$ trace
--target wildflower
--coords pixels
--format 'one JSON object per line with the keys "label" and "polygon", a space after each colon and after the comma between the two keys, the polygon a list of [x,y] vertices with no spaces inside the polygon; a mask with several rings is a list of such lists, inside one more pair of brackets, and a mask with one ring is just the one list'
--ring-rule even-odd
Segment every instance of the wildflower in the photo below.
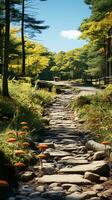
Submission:
{"label": "wildflower", "polygon": [[37,147],[39,150],[44,151],[49,147],[45,144],[39,144]]}
{"label": "wildflower", "polygon": [[106,150],[106,146],[111,144],[112,143],[108,141],[104,141],[100,143],[104,145],[105,145],[105,152]]}
{"label": "wildflower", "polygon": [[101,143],[101,144],[108,145],[110,145],[112,143],[108,141],[104,141],[102,142]]}
{"label": "wildflower", "polygon": [[45,159],[46,157],[46,155],[44,154],[39,154],[37,157],[40,159]]}
{"label": "wildflower", "polygon": [[10,138],[6,140],[8,141],[7,142],[11,143],[16,142],[16,139],[14,138]]}
{"label": "wildflower", "polygon": [[8,182],[7,182],[4,180],[0,180],[0,188],[1,186],[4,187],[8,187],[9,186]]}
{"label": "wildflower", "polygon": [[13,165],[16,167],[26,167],[26,165],[25,164],[21,162],[18,162]]}

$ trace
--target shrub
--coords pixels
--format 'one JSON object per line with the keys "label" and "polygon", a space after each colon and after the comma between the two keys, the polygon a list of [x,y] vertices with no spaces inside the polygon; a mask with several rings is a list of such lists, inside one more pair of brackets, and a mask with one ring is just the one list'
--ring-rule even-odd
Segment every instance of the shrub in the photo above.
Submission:
{"label": "shrub", "polygon": [[78,98],[74,99],[71,103],[72,110],[73,109],[77,109],[81,108],[86,105],[90,105],[91,103],[91,97],[89,96],[79,96]]}
{"label": "shrub", "polygon": [[112,84],[108,85],[107,87],[104,91],[102,95],[102,99],[105,103],[106,102],[112,103]]}
{"label": "shrub", "polygon": [[99,139],[109,140],[112,141],[112,135],[111,137],[112,131],[112,127],[111,123],[112,119],[112,85],[110,85],[100,94],[98,94],[90,96],[81,96],[74,100],[73,101],[71,104],[72,109],[74,109],[78,111],[79,115],[79,117],[83,118],[86,120],[85,125],[85,127],[97,135],[97,134],[101,134],[100,135]]}

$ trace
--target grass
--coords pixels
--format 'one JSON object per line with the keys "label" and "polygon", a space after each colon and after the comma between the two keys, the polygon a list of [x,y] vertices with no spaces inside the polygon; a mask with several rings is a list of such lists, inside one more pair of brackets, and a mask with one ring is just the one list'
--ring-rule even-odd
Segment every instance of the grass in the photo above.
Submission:
{"label": "grass", "polygon": [[[9,89],[11,98],[4,98],[0,96],[0,150],[2,150],[10,159],[12,163],[14,163],[19,161],[24,162],[22,161],[27,162],[32,156],[30,152],[28,147],[26,147],[22,146],[22,143],[26,142],[27,137],[33,137],[37,139],[39,134],[44,126],[45,121],[43,117],[44,109],[47,106],[53,101],[55,94],[56,93],[51,92],[47,92],[49,91],[43,89],[37,90],[31,87],[30,83],[21,82],[16,81],[14,84],[11,80],[9,83]],[[24,130],[23,129],[21,122],[25,122],[28,124],[25,131],[26,131],[26,134],[18,137],[18,136],[19,135],[15,133],[19,133]],[[25,153],[21,155],[17,156],[15,156],[14,151],[17,150],[22,150],[20,149],[24,150]],[[8,139],[13,137],[16,139],[16,142],[12,143],[7,142]],[[8,134],[11,130],[17,131],[11,134],[13,135]]]}
{"label": "grass", "polygon": [[73,110],[77,110],[78,114],[79,112],[79,117],[85,120],[85,124],[86,129],[88,129],[93,133],[94,133],[96,138],[98,141],[107,140],[112,142],[112,85],[110,84],[103,92],[102,94],[98,94],[89,96],[81,96],[77,98],[78,99],[72,101],[71,106]]}

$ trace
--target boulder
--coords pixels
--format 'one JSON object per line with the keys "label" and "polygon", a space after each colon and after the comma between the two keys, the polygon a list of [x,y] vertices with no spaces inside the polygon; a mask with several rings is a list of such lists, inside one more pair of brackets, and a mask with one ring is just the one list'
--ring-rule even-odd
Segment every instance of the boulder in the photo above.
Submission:
{"label": "boulder", "polygon": [[77,185],[73,185],[69,188],[68,192],[81,192],[82,189],[80,189],[82,188]]}
{"label": "boulder", "polygon": [[104,186],[100,184],[97,184],[92,187],[93,191],[100,191],[104,189]]}
{"label": "boulder", "polygon": [[111,200],[112,196],[112,189],[107,189],[109,190],[106,190],[99,195],[101,198],[107,199]]}
{"label": "boulder", "polygon": [[53,191],[48,191],[44,193],[41,195],[41,196],[48,199],[55,200],[60,200],[64,199],[65,192],[63,191],[57,191],[59,192]]}
{"label": "boulder", "polygon": [[44,185],[39,185],[41,186],[36,187],[36,191],[41,192],[39,193],[44,192],[45,192],[46,189]]}
{"label": "boulder", "polygon": [[95,197],[96,195],[97,194],[93,191],[86,191],[88,192],[78,193],[80,192],[75,192],[71,194],[66,196],[65,200],[79,200],[90,199],[91,197]]}
{"label": "boulder", "polygon": [[32,180],[35,176],[35,173],[30,171],[27,171],[21,175],[20,180],[24,182]]}
{"label": "boulder", "polygon": [[63,188],[58,186],[54,187],[53,186],[53,191],[63,191]]}
{"label": "boulder", "polygon": [[49,175],[54,174],[56,171],[56,167],[55,169],[54,164],[50,163],[43,163],[43,167],[42,170],[44,174]]}
{"label": "boulder", "polygon": [[62,184],[62,186],[64,190],[68,190],[69,188],[73,186],[73,184],[69,184],[65,183],[66,184]]}
{"label": "boulder", "polygon": [[35,199],[39,198],[40,194],[40,192],[36,191],[38,192],[34,192],[29,195],[30,198],[37,198]]}
{"label": "boulder", "polygon": [[96,174],[89,172],[85,172],[84,177],[84,178],[89,180],[93,182],[96,182],[100,180],[100,176],[97,174]]}
{"label": "boulder", "polygon": [[[105,145],[99,143],[94,141],[95,140],[89,140],[86,144],[86,148],[90,150],[99,151],[105,151]],[[108,150],[109,149],[110,151],[111,148],[108,144],[106,148]]]}
{"label": "boulder", "polygon": [[106,155],[105,151],[97,151],[99,152],[95,152],[93,156],[93,160],[103,160],[106,156]]}
{"label": "boulder", "polygon": [[50,186],[50,188],[56,187],[60,186],[60,183],[51,183]]}
{"label": "boulder", "polygon": [[31,193],[33,193],[34,189],[31,187],[27,185],[22,185],[19,189],[19,190],[21,193],[21,195],[26,195],[27,196]]}

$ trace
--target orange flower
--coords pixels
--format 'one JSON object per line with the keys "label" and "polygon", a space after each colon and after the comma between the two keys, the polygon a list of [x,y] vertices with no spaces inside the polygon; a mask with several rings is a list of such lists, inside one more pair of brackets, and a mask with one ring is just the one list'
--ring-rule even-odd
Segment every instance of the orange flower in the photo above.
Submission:
{"label": "orange flower", "polygon": [[6,133],[8,134],[15,134],[16,133],[15,130],[11,130]]}
{"label": "orange flower", "polygon": [[46,155],[44,154],[40,154],[36,157],[40,159],[41,159],[41,160],[46,158]]}
{"label": "orange flower", "polygon": [[11,143],[16,142],[16,139],[14,138],[10,138],[6,140],[8,141],[7,142]]}
{"label": "orange flower", "polygon": [[25,130],[29,130],[29,127],[27,126],[23,126],[22,129]]}
{"label": "orange flower", "polygon": [[21,162],[18,162],[13,165],[16,167],[26,167],[26,165],[25,164]]}
{"label": "orange flower", "polygon": [[24,122],[19,123],[22,125],[27,125],[28,123],[24,121]]}
{"label": "orange flower", "polygon": [[26,151],[20,150],[15,150],[14,152],[16,156],[18,156],[26,153],[24,152]]}
{"label": "orange flower", "polygon": [[1,186],[4,187],[8,187],[9,186],[8,182],[4,181],[5,180],[0,180],[0,188]]}
{"label": "orange flower", "polygon": [[22,145],[25,147],[29,147],[31,145],[27,142],[23,142]]}
{"label": "orange flower", "polygon": [[108,145],[110,145],[112,143],[108,141],[104,141],[102,142],[101,143],[101,144]]}
{"label": "orange flower", "polygon": [[49,147],[45,144],[40,144],[36,147],[40,150],[43,151],[47,149]]}

